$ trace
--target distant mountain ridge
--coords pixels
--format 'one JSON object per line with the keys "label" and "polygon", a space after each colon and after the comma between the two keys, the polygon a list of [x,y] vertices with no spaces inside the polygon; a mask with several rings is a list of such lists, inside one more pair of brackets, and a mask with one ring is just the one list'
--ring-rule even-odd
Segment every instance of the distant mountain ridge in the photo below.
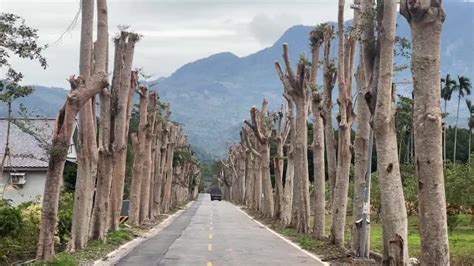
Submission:
{"label": "distant mountain ridge", "polygon": [[[238,140],[238,133],[244,119],[249,116],[249,110],[252,105],[259,106],[264,98],[269,100],[271,109],[279,108],[282,101],[282,86],[276,74],[274,66],[275,60],[282,61],[282,43],[289,43],[291,61],[295,64],[301,54],[310,55],[308,36],[313,27],[298,25],[290,28],[271,46],[245,57],[239,57],[229,52],[219,53],[187,64],[178,69],[171,76],[149,83],[154,84],[153,88],[159,91],[161,100],[171,103],[172,118],[177,121],[183,123],[193,145],[210,154],[222,155],[229,144]],[[474,28],[474,3],[446,2],[447,19],[444,25],[442,55],[442,75],[446,74],[448,70],[453,75],[465,75],[474,80],[474,54],[472,47],[474,35],[465,31]],[[34,95],[19,101],[50,116],[55,116],[65,99],[66,91],[53,88],[37,87]],[[398,35],[410,38],[410,29],[404,18],[399,18]],[[453,124],[457,99],[454,94],[447,111],[451,114],[449,122]],[[396,80],[410,79],[410,72],[408,68],[401,73],[397,73]],[[411,86],[400,85],[397,92],[406,95],[411,95]],[[461,111],[460,125],[466,125],[467,113]],[[408,59],[398,57],[397,64],[409,63]],[[336,42],[333,46],[332,56],[336,55]],[[461,110],[467,109],[462,102]],[[0,114],[4,113],[4,109],[0,109]]]}
{"label": "distant mountain ridge", "polygon": [[[282,102],[282,86],[275,72],[274,65],[275,60],[282,61],[282,43],[288,43],[292,62],[296,63],[299,57],[303,53],[310,55],[308,36],[313,27],[298,25],[290,28],[271,46],[248,56],[240,57],[228,52],[216,54],[185,65],[167,78],[161,79],[155,87],[160,93],[162,99],[171,103],[175,119],[185,124],[190,136],[191,142],[214,154],[221,154],[231,141],[238,140],[238,131],[242,124],[242,120],[248,117],[249,108],[253,105],[260,105],[263,98],[268,98],[271,108],[277,109]],[[474,28],[474,3],[463,3],[447,2],[446,9],[448,16],[444,26],[443,37],[443,44],[450,43],[443,46],[442,55],[442,73],[458,74],[472,76],[474,69],[474,54],[471,47],[474,42],[474,35],[463,33],[464,29]],[[404,18],[399,18],[398,35],[411,39],[409,27]],[[411,85],[399,85],[398,93],[411,96]],[[456,104],[454,94],[453,99],[450,103],[448,110],[452,115],[449,122],[453,124]],[[408,68],[401,73],[397,73],[397,80],[412,79]],[[409,64],[409,59],[397,57],[397,64]],[[460,125],[466,125],[467,113],[463,114],[460,118]],[[337,43],[332,46],[332,56],[336,55]],[[466,106],[462,103],[461,109]]]}

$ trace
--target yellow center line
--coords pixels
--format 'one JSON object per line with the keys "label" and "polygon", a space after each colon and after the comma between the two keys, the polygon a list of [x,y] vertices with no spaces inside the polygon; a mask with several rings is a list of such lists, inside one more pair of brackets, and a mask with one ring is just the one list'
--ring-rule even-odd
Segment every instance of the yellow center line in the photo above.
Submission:
{"label": "yellow center line", "polygon": [[211,261],[208,261],[207,264],[207,266],[212,266],[213,265]]}
{"label": "yellow center line", "polygon": [[210,226],[210,230],[213,230],[213,228],[214,227]]}
{"label": "yellow center line", "polygon": [[208,251],[212,251],[212,244],[208,244]]}
{"label": "yellow center line", "polygon": [[209,239],[212,239],[213,237],[213,235],[211,234],[209,234]]}

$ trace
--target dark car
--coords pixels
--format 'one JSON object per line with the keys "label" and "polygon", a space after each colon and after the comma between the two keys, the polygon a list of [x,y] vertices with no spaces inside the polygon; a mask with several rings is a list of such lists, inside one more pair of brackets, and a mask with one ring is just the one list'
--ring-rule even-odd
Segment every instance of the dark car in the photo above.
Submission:
{"label": "dark car", "polygon": [[210,191],[211,201],[216,200],[217,200],[221,201],[222,199],[222,192],[220,188],[218,187],[214,187],[213,189],[212,187]]}

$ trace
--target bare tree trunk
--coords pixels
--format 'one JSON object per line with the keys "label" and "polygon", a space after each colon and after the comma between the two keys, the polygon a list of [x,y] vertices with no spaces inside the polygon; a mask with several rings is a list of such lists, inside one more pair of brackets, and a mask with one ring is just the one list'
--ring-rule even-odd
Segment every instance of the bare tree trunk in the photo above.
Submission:
{"label": "bare tree trunk", "polygon": [[331,42],[334,34],[334,30],[333,26],[325,25],[324,42],[324,77],[323,108],[322,113],[324,125],[325,144],[327,160],[327,169],[330,188],[329,205],[332,205],[333,192],[335,185],[337,164],[336,149],[336,143],[334,133],[332,115],[332,108],[333,104],[332,99],[332,92],[336,82],[337,72],[333,64],[330,59]]}
{"label": "bare tree trunk", "polygon": [[41,222],[37,253],[37,259],[40,261],[49,261],[53,260],[55,254],[54,249],[54,238],[56,231],[58,219],[58,211],[59,197],[62,184],[64,166],[75,125],[75,119],[79,111],[87,102],[104,88],[108,86],[107,78],[105,73],[99,73],[90,78],[87,87],[85,81],[81,78],[70,77],[71,90],[64,106],[60,111],[57,119],[50,152],[50,158],[46,178],[44,195],[43,197]]}
{"label": "bare tree trunk", "polygon": [[277,72],[281,80],[284,85],[285,91],[295,103],[296,107],[296,134],[294,146],[295,170],[295,175],[298,179],[295,183],[298,190],[297,194],[299,199],[297,222],[297,228],[298,232],[309,232],[310,205],[309,194],[309,179],[307,153],[307,122],[309,97],[311,92],[309,89],[309,71],[303,60],[300,60],[296,76],[293,71],[289,57],[288,49],[288,45],[284,43],[283,48],[284,52],[283,56],[286,67],[286,72],[283,72],[278,62],[275,64]]}
{"label": "bare tree trunk", "polygon": [[155,202],[160,201],[155,208],[159,208],[159,212],[162,213],[163,209],[163,203],[164,189],[166,178],[166,168],[167,150],[169,139],[169,124],[165,124],[164,126],[163,124],[163,132],[161,148],[161,161],[160,163],[161,169],[159,169],[159,185],[156,186],[156,189],[160,189],[160,191],[156,191],[157,195],[155,198]]}
{"label": "bare tree trunk", "polygon": [[294,109],[294,105],[293,101],[289,97],[289,95],[284,96],[286,97],[288,109],[286,117],[288,123],[290,139],[289,144],[287,147],[287,166],[285,178],[285,182],[283,188],[283,195],[281,211],[280,219],[283,226],[287,226],[291,224],[292,220],[293,209],[293,201],[294,179],[294,146],[296,134],[295,130]]}
{"label": "bare tree trunk", "polygon": [[[100,116],[99,141],[99,151],[96,194],[94,204],[91,223],[91,239],[104,239],[106,234],[107,226],[107,213],[109,206],[109,196],[112,177],[112,157],[111,134],[112,127],[111,98],[110,90],[104,89],[100,94],[100,107],[101,112]],[[107,4],[107,0],[97,0],[97,12],[98,16],[97,27],[97,41],[95,47],[95,73],[100,72],[107,73],[108,61],[108,25]]]}
{"label": "bare tree trunk", "polygon": [[313,124],[313,140],[312,144],[313,156],[314,197],[314,213],[313,234],[319,239],[325,239],[325,182],[324,139],[324,127],[322,117],[322,96],[318,93],[317,84],[317,78],[319,67],[319,51],[324,39],[324,25],[321,26],[317,26],[310,34],[310,38],[312,51],[312,59],[310,77],[309,81],[312,91],[311,102],[314,121]]}
{"label": "bare tree trunk", "polygon": [[299,180],[299,188],[298,193],[300,197],[300,201],[297,220],[297,231],[306,233],[309,232],[310,205],[309,194],[309,175],[308,171],[307,148],[307,106],[306,108],[307,101],[304,102],[296,101],[297,110],[296,123],[296,131],[295,154],[295,175]]}
{"label": "bare tree trunk", "polygon": [[344,231],[346,217],[349,181],[351,158],[351,127],[353,118],[352,109],[351,92],[353,59],[354,57],[355,43],[352,37],[346,37],[344,31],[344,0],[339,0],[338,25],[338,37],[339,41],[338,54],[338,73],[339,95],[339,113],[338,117],[339,123],[339,137],[336,182],[334,190],[332,210],[333,215],[331,233],[331,242],[339,246],[344,246]]}
{"label": "bare tree trunk", "polygon": [[245,188],[246,190],[245,184],[246,178],[245,180],[246,174],[246,165],[245,150],[243,149],[241,149],[239,153],[239,184],[238,182],[239,190],[239,203],[241,204],[245,204]]}
{"label": "bare tree trunk", "polygon": [[364,65],[360,63],[359,72],[357,75],[358,94],[357,109],[357,128],[355,136],[354,145],[355,170],[354,177],[354,189],[353,212],[354,222],[352,226],[352,249],[358,257],[368,258],[370,232],[367,227],[370,213],[370,200],[365,197],[370,191],[370,180],[371,170],[369,166],[372,159],[372,154],[369,150],[371,131],[370,125],[371,115],[367,103],[364,99],[368,88],[364,72]]}
{"label": "bare tree trunk", "polygon": [[155,121],[156,136],[157,140],[156,141],[154,163],[154,177],[153,175],[154,181],[153,192],[152,217],[157,217],[161,212],[161,198],[162,182],[162,171],[163,167],[162,162],[162,156],[163,152],[162,149],[163,141],[163,137],[162,126],[161,121]]}
{"label": "bare tree trunk", "polygon": [[361,4],[361,9],[358,19],[358,28],[361,32],[361,38],[359,68],[356,76],[358,91],[357,112],[357,128],[354,143],[354,157],[355,165],[353,215],[354,219],[352,235],[352,249],[358,257],[369,258],[370,244],[370,194],[373,136],[373,132],[370,124],[371,118],[371,114],[368,103],[365,99],[366,95],[370,95],[371,89],[371,83],[378,84],[378,75],[371,75],[374,71],[374,62],[375,58],[373,45],[374,33],[374,27],[375,18],[372,16],[363,15],[375,12],[375,7],[374,0],[360,0],[355,4]]}
{"label": "bare tree trunk", "polygon": [[148,117],[149,93],[146,87],[141,86],[140,89],[139,124],[139,129],[138,134],[132,134],[132,142],[134,149],[134,155],[133,174],[130,193],[129,217],[130,223],[134,225],[140,225],[143,221],[141,218],[142,206],[141,202],[143,199],[142,195],[144,194],[142,183],[145,183],[145,171],[144,167],[146,166],[145,162],[147,159],[146,149],[147,151],[146,141],[149,124]]}
{"label": "bare tree trunk", "polygon": [[384,258],[384,264],[391,265],[404,265],[408,264],[407,228],[407,217],[399,166],[397,150],[397,142],[395,126],[395,109],[394,86],[392,82],[393,72],[393,52],[395,39],[396,25],[397,4],[393,1],[385,0],[382,7],[383,8],[382,27],[379,33],[380,47],[380,58],[385,59],[380,61],[380,65],[374,123],[377,153],[377,166],[379,177],[381,196],[382,221],[384,248],[383,252]]}
{"label": "bare tree trunk", "polygon": [[[72,251],[82,249],[87,244],[94,191],[97,173],[97,165],[98,159],[96,137],[96,120],[92,98],[91,101],[85,104],[82,108],[79,115],[79,124],[78,139],[79,143],[78,158],[78,166],[74,197],[74,204],[71,233],[71,240],[68,249]],[[83,0],[82,4],[81,46],[80,57],[80,74],[84,79],[87,84],[92,72],[92,64],[93,30],[94,8],[94,0]]]}
{"label": "bare tree trunk", "polygon": [[256,173],[258,169],[257,166],[257,161],[259,160],[260,154],[256,150],[255,144],[250,140],[250,136],[251,129],[244,127],[242,127],[241,132],[241,141],[246,151],[246,158],[247,162],[248,170],[246,171],[247,185],[245,192],[247,200],[247,206],[253,209],[257,209],[256,190]]}
{"label": "bare tree trunk", "polygon": [[149,213],[150,209],[150,193],[151,185],[152,163],[152,144],[155,121],[156,97],[156,93],[150,93],[149,96],[147,111],[147,122],[146,127],[144,131],[144,139],[139,139],[144,141],[144,155],[143,159],[142,180],[141,186],[140,201],[140,224],[150,219]]}
{"label": "bare tree trunk", "polygon": [[260,147],[259,151],[261,155],[261,163],[260,167],[263,191],[262,212],[266,217],[274,217],[274,200],[273,191],[270,174],[270,142],[273,125],[273,119],[272,114],[268,114],[268,101],[264,99],[261,110],[257,110],[256,106],[251,108],[251,122],[245,121],[246,124],[252,129]]}
{"label": "bare tree trunk", "polygon": [[131,72],[135,44],[138,40],[138,35],[124,32],[118,42],[123,39],[124,50],[123,54],[118,57],[121,67],[116,73],[114,69],[114,81],[117,85],[112,92],[117,94],[118,98],[114,97],[113,108],[113,113],[115,113],[115,125],[114,130],[113,153],[114,156],[113,161],[114,166],[113,171],[113,179],[110,197],[111,205],[109,216],[109,221],[110,227],[114,230],[118,229],[120,212],[121,212],[126,166],[127,144],[132,105],[132,97],[137,85],[138,79],[138,72]]}
{"label": "bare tree trunk", "polygon": [[443,167],[441,137],[441,129],[442,119],[440,107],[440,52],[442,27],[445,17],[445,13],[442,6],[442,1],[427,1],[417,2],[402,0],[400,10],[410,24],[412,33],[412,71],[414,83],[414,133],[416,166],[419,183],[418,191],[421,239],[421,264],[426,265],[450,265],[447,228],[446,203]]}
{"label": "bare tree trunk", "polygon": [[319,239],[325,239],[325,177],[324,144],[324,127],[321,115],[322,110],[321,97],[317,92],[313,92],[313,115],[314,119],[313,136],[313,154],[314,176],[314,187],[315,201],[313,234]]}
{"label": "bare tree trunk", "polygon": [[164,186],[163,196],[162,209],[163,213],[168,213],[171,207],[172,201],[171,197],[171,193],[173,178],[173,161],[174,149],[176,141],[178,128],[174,125],[171,125],[170,128],[169,140],[167,150],[167,154],[165,172],[165,177],[166,175]]}
{"label": "bare tree trunk", "polygon": [[253,208],[254,202],[252,193],[254,185],[253,184],[253,177],[254,171],[253,160],[251,151],[247,148],[246,157],[246,174],[245,178],[246,180],[245,199],[245,203],[248,208]]}
{"label": "bare tree trunk", "polygon": [[143,163],[142,158],[143,160],[144,152],[140,144],[140,141],[136,133],[131,134],[132,144],[134,150],[133,173],[131,184],[129,200],[129,211],[128,215],[130,224],[135,225],[139,225],[140,223],[139,215],[140,211],[140,198],[143,167]]}
{"label": "bare tree trunk", "polygon": [[262,158],[262,167],[261,169],[263,193],[263,214],[267,217],[274,217],[274,201],[273,192],[270,174],[270,148],[267,146],[263,146],[263,149],[261,150]]}
{"label": "bare tree trunk", "polygon": [[274,135],[276,146],[276,156],[274,159],[274,164],[275,184],[276,188],[275,203],[275,216],[281,220],[282,215],[281,213],[284,208],[284,169],[284,146],[287,140],[291,127],[291,121],[287,116],[285,121],[283,120],[284,114],[283,104],[282,108],[276,117],[277,125],[274,131]]}
{"label": "bare tree trunk", "polygon": [[283,200],[283,176],[284,162],[283,155],[284,157],[283,149],[283,145],[277,142],[277,152],[276,156],[273,161],[274,165],[275,185],[275,217],[276,217],[280,218],[281,212],[281,208]]}
{"label": "bare tree trunk", "polygon": [[281,213],[281,222],[283,226],[288,226],[292,223],[293,203],[294,180],[294,163],[293,154],[288,154],[287,167],[285,178],[285,184],[283,194],[283,201]]}
{"label": "bare tree trunk", "polygon": [[255,163],[254,180],[254,188],[255,186],[254,192],[255,204],[255,208],[257,211],[261,211],[262,209],[262,175],[261,169],[262,165],[262,161],[260,157],[258,157]]}

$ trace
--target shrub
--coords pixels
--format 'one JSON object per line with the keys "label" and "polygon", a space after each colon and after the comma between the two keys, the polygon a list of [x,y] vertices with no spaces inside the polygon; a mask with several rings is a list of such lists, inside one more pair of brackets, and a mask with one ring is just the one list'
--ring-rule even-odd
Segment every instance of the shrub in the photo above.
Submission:
{"label": "shrub", "polygon": [[74,197],[73,193],[67,192],[63,192],[60,199],[58,215],[58,228],[57,235],[59,239],[61,246],[65,246],[70,238],[70,232],[72,225],[73,208],[74,202]]}
{"label": "shrub", "polygon": [[12,206],[10,201],[2,199],[0,202],[0,236],[7,237],[16,237],[20,231],[22,225],[21,212],[16,208]]}

